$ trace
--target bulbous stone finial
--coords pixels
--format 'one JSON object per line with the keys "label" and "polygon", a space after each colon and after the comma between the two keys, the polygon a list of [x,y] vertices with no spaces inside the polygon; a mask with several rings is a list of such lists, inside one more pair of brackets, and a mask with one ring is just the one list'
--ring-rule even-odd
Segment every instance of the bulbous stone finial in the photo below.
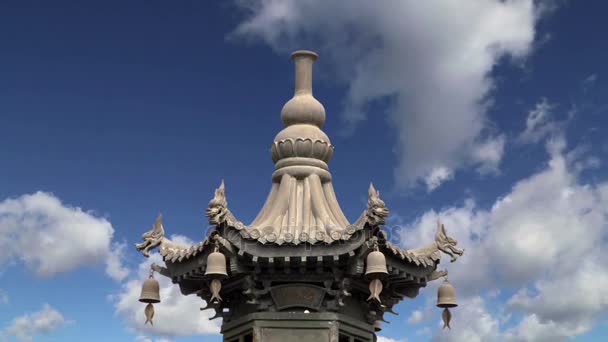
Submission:
{"label": "bulbous stone finial", "polygon": [[[287,166],[304,165],[318,167],[327,171],[326,163],[330,160],[333,153],[333,148],[329,138],[321,129],[325,121],[325,110],[323,106],[312,94],[312,66],[318,55],[312,51],[298,50],[291,54],[295,64],[295,90],[294,95],[284,106],[281,112],[281,118],[286,127],[278,133],[271,148],[272,158],[276,165],[277,169]],[[323,179],[329,179],[329,174],[325,171]],[[290,161],[279,162],[286,159]]]}
{"label": "bulbous stone finial", "polygon": [[294,52],[291,56],[295,64],[295,90],[294,97],[287,102],[282,109],[281,116],[283,123],[287,126],[298,124],[307,124],[314,125],[321,128],[325,121],[325,110],[322,104],[312,96],[312,69],[314,61],[317,59],[318,55],[311,51],[299,50]]}
{"label": "bulbous stone finial", "polygon": [[312,66],[317,57],[315,52],[300,50],[291,54],[295,64],[295,91],[293,96],[283,107],[281,117],[285,127],[277,134],[271,147],[271,155],[276,167],[272,177],[273,184],[267,201],[255,220],[244,230],[246,235],[262,243],[291,244],[324,242],[328,243],[347,239],[354,231],[339,206],[333,188],[328,163],[332,156],[334,148],[321,128],[325,121],[325,110],[322,104],[312,96]]}

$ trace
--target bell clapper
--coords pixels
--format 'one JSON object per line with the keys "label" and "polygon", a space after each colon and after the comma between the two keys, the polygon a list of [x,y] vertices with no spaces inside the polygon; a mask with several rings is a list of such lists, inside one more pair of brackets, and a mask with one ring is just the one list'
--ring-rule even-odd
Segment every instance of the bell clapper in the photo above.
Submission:
{"label": "bell clapper", "polygon": [[451,318],[452,316],[450,310],[449,312],[449,308],[445,307],[442,314],[443,323],[444,323],[443,329],[447,328],[451,330],[450,324]]}
{"label": "bell clapper", "polygon": [[148,303],[145,308],[144,312],[145,312],[146,319],[145,324],[149,323],[148,322],[152,325],[153,325],[153,321],[152,321],[154,314],[154,308],[152,303]]}
{"label": "bell clapper", "polygon": [[210,299],[210,302],[214,303],[218,303],[223,300],[222,299],[219,293],[220,293],[221,289],[221,283],[220,279],[216,278],[215,278],[211,280],[210,288],[212,295]]}
{"label": "bell clapper", "polygon": [[381,303],[380,297],[379,296],[383,289],[383,285],[381,280],[377,278],[372,280],[371,280],[369,285],[370,295],[367,299],[368,301],[372,299],[373,299]]}

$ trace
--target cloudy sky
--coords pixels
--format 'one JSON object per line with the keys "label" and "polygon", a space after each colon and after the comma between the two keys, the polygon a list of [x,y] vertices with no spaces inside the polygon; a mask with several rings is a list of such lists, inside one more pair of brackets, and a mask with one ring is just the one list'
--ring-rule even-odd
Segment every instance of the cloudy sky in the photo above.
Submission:
{"label": "cloudy sky", "polygon": [[301,48],[316,50],[321,57],[315,66],[315,95],[327,108],[326,130],[337,150],[330,165],[337,195],[346,216],[353,221],[366,206],[368,182],[373,181],[393,213],[386,227],[395,243],[414,248],[432,240],[437,217],[468,251],[455,265],[447,262],[461,305],[453,311],[453,331],[440,330],[440,311],[434,305],[437,284],[431,284],[415,299],[401,303],[382,332],[382,342],[449,341],[597,341],[608,334],[608,138],[604,135],[608,122],[608,25],[604,1],[461,0],[397,1],[241,0],[218,3],[194,0],[66,1],[6,0],[0,4],[0,341],[220,341],[218,321],[208,321],[200,300],[183,296],[166,278],[161,280],[163,303],[157,306],[156,326],[143,326],[143,306],[136,300],[150,263],[162,261],[157,253],[145,259],[132,248],[162,210],[167,233],[185,244],[202,240],[207,228],[204,210],[221,178],[225,180],[232,211],[246,221],[253,219],[266,197],[273,168],[268,147],[281,126],[280,109],[293,92],[293,67],[288,53]]}

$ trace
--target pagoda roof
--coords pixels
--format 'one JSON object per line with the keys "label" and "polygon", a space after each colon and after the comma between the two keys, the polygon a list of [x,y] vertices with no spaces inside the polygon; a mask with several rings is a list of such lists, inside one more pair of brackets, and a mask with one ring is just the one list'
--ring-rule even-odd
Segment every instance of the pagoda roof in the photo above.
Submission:
{"label": "pagoda roof", "polygon": [[[327,250],[328,255],[338,256],[348,254],[352,255],[369,237],[362,234],[349,235],[350,240],[348,244],[336,244],[330,248],[330,244],[321,244],[298,249],[290,249],[296,253],[290,254],[283,249],[266,245],[258,247],[254,245],[238,243],[234,235],[229,232],[235,228],[227,219],[224,233],[214,230],[200,242],[190,245],[177,244],[164,236],[164,229],[162,223],[162,217],[160,214],[149,233],[155,230],[162,233],[157,236],[159,252],[165,261],[173,263],[180,263],[207,253],[218,243],[226,248],[230,249],[231,253],[243,255],[247,254],[256,259],[274,259],[299,257],[322,256],[322,251]],[[455,256],[451,251],[460,256],[463,250],[455,247],[455,240],[447,235],[443,225],[438,225],[437,233],[434,242],[420,248],[406,249],[386,240],[386,234],[383,230],[378,231],[381,249],[397,259],[416,266],[427,267],[434,267],[440,262],[442,249],[447,249],[446,253],[450,254],[454,260]],[[371,228],[367,209],[356,222],[362,227],[356,230],[362,230],[367,224],[371,231]],[[247,227],[242,227],[239,236],[244,238]]]}
{"label": "pagoda roof", "polygon": [[[452,261],[464,251],[456,247],[457,241],[448,236],[443,225],[439,225],[434,241],[425,246],[414,249],[404,249],[387,241],[385,233],[381,230],[389,211],[377,190],[370,183],[367,207],[356,221],[350,223],[342,211],[333,188],[331,172],[328,165],[335,148],[322,128],[326,117],[324,106],[312,95],[312,66],[318,55],[309,51],[296,51],[292,55],[295,65],[295,91],[293,96],[282,108],[281,117],[285,127],[276,135],[270,149],[274,167],[269,194],[259,213],[250,224],[244,224],[229,210],[224,181],[216,190],[205,213],[214,228],[208,237],[191,246],[179,245],[166,238],[162,224],[162,216],[158,217],[152,229],[143,235],[144,242],[136,245],[147,256],[150,249],[160,246],[160,253],[166,262],[176,265],[208,254],[212,247],[221,244],[229,254],[250,257],[253,261],[264,260],[271,262],[281,259],[290,263],[294,258],[307,263],[307,258],[321,261],[326,256],[335,262],[343,255],[353,256],[366,248],[361,248],[373,240],[391,259],[405,267],[411,267],[434,271],[443,252],[452,256]],[[191,267],[200,268],[206,262],[199,260],[199,264],[193,263]],[[190,267],[184,264],[182,270]]]}

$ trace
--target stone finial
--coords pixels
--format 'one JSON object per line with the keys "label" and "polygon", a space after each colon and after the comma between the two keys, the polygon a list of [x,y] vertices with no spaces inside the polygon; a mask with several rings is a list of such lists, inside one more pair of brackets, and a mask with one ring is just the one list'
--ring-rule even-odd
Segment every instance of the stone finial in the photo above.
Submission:
{"label": "stone finial", "polygon": [[[321,129],[325,121],[326,116],[324,106],[312,95],[312,70],[313,64],[318,55],[312,51],[298,50],[291,55],[295,65],[295,89],[293,97],[282,107],[281,118],[285,126],[276,136],[271,147],[271,155],[277,170],[286,166],[290,166],[288,173],[296,169],[299,174],[315,172],[319,169],[328,170],[327,164],[332,157],[334,148],[331,144],[329,137]],[[324,181],[328,181],[330,177],[327,172],[323,172]],[[314,170],[309,167],[314,167]]]}
{"label": "stone finial", "polygon": [[318,55],[314,52],[306,50],[299,50],[292,53],[291,56],[295,63],[295,94],[312,94],[312,66],[318,57]]}
{"label": "stone finial", "polygon": [[295,90],[293,98],[288,101],[284,106],[281,113],[282,122],[287,126],[298,124],[309,124],[321,128],[325,121],[325,110],[322,104],[312,96],[312,74],[313,64],[319,55],[311,51],[299,50],[291,54],[295,64]]}

